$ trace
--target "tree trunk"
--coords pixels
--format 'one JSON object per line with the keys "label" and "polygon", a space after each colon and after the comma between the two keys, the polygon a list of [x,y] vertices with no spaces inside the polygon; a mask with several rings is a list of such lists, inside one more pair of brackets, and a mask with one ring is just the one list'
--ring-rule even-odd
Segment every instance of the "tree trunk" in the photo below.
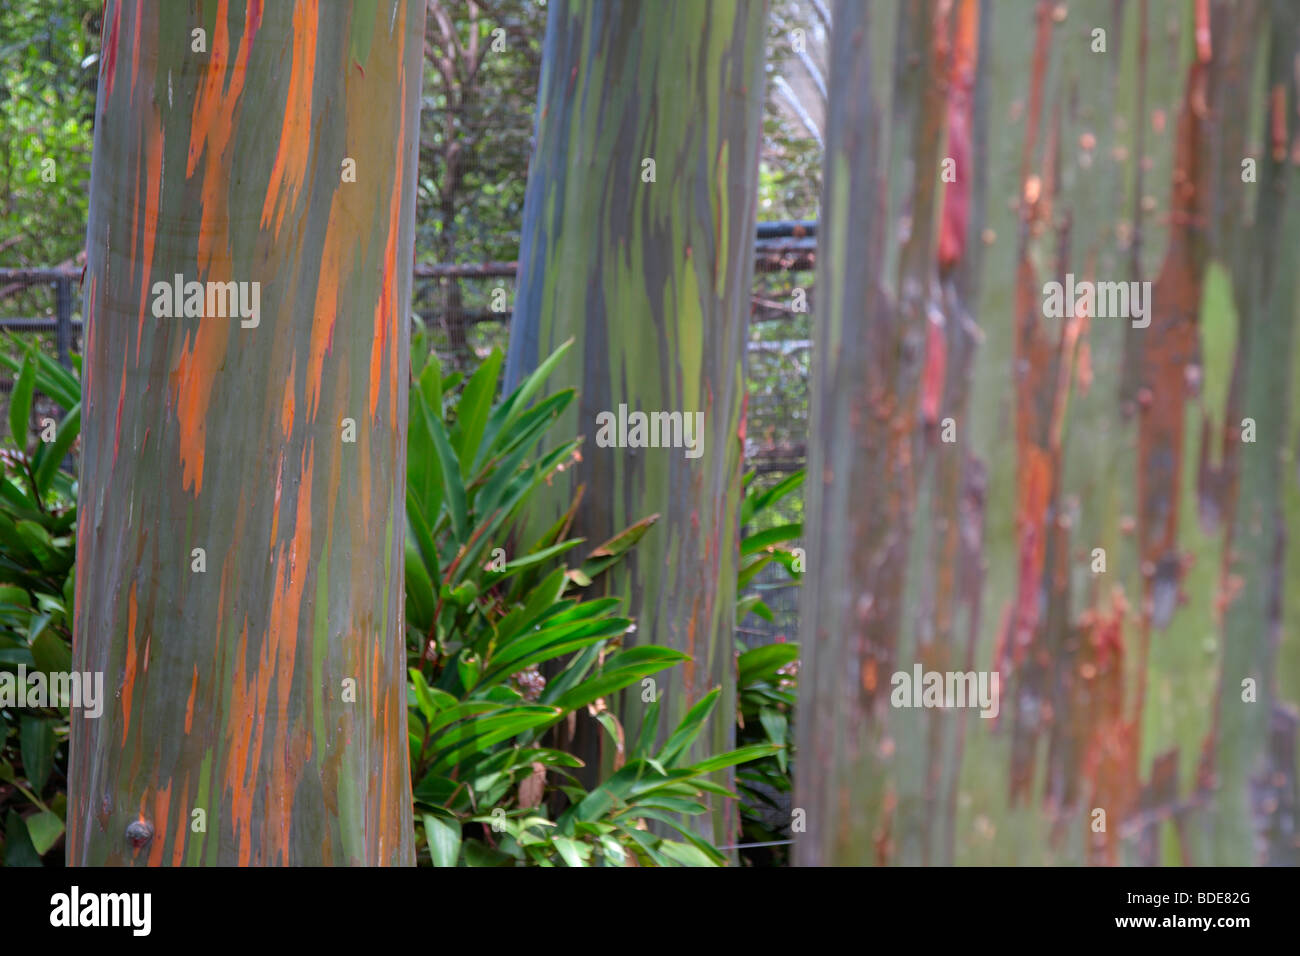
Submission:
{"label": "tree trunk", "polygon": [[[518,288],[506,372],[507,388],[570,336],[578,340],[554,382],[579,385],[579,399],[566,427],[586,436],[580,465],[554,491],[551,510],[536,519],[547,524],[570,502],[576,486],[587,486],[573,531],[594,546],[635,522],[657,514],[658,520],[608,585],[613,594],[628,594],[637,629],[632,640],[682,649],[692,660],[659,680],[660,730],[676,723],[711,687],[722,686],[722,703],[697,752],[723,750],[734,737],[733,635],[742,432],[743,346],[751,288],[763,76],[764,3],[739,0],[629,4],[567,0],[553,4],[548,17],[534,154],[526,196]],[[622,404],[631,412],[703,413],[699,457],[687,457],[685,448],[600,447],[597,414],[618,414]],[[628,694],[618,714],[631,734],[640,726],[642,691]],[[733,820],[715,819],[717,839],[733,832]]]}
{"label": "tree trunk", "polygon": [[[1300,36],[1292,3],[1048,1],[1026,6],[960,0],[870,6],[844,1],[836,9],[815,347],[800,694],[796,808],[807,816],[794,856],[798,863],[1282,863],[1294,861],[1299,609],[1283,597],[1296,589],[1300,491],[1288,465],[1297,455],[1294,332],[1297,284],[1287,257],[1300,239],[1295,182],[1299,153],[1294,67]],[[888,700],[895,676],[971,671],[1000,679],[998,716]],[[1048,311],[1048,283],[1144,283],[1145,316],[1101,307],[1101,296]],[[962,64],[975,62],[973,110]],[[1013,59],[1025,70],[990,69]],[[940,177],[941,203],[927,195]]]}
{"label": "tree trunk", "polygon": [[[410,284],[424,13],[423,1],[269,4],[107,2],[93,163],[85,313],[88,317],[74,652],[77,670],[103,671],[111,695],[100,719],[73,714],[68,856],[71,864],[412,864],[414,859],[407,747],[402,585]],[[176,275],[185,283],[238,283],[246,309],[236,317],[212,289],[177,314],[171,288]]]}

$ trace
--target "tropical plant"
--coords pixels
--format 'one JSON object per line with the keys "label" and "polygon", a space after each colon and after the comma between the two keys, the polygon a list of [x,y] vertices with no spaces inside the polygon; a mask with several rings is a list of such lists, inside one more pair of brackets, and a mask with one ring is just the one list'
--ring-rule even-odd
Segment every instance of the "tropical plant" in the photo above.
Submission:
{"label": "tropical plant", "polygon": [[[737,743],[742,746],[765,744],[775,748],[773,753],[749,763],[735,775],[739,793],[742,841],[746,846],[740,857],[750,865],[777,865],[789,858],[782,845],[789,838],[789,794],[792,789],[792,720],[799,645],[779,637],[775,642],[747,648],[737,639]],[[800,469],[768,487],[760,486],[753,471],[745,474],[741,521],[744,532],[740,543],[741,565],[738,576],[736,621],[739,626],[751,612],[772,623],[774,615],[763,598],[763,591],[773,586],[755,584],[759,572],[774,562],[782,566],[793,584],[801,582],[804,566],[800,553],[787,545],[802,536],[802,522],[785,522],[776,505],[801,486],[806,473]]]}
{"label": "tropical plant", "polygon": [[[80,388],[75,375],[33,347],[26,347],[20,361],[2,353],[0,360],[17,374],[9,408],[11,446],[0,449],[0,666],[3,682],[17,690],[18,684],[42,680],[45,687],[52,687],[51,674],[69,671],[75,552],[76,479],[59,468],[80,433]],[[3,846],[0,856],[6,866],[37,865],[58,846],[65,827],[68,708],[47,697],[42,707],[16,707],[21,698],[0,702],[0,819],[3,823]],[[59,423],[50,418],[39,425],[36,452],[27,454],[33,436],[29,422],[34,396],[38,391],[54,399],[65,410]]]}
{"label": "tropical plant", "polygon": [[[581,439],[556,442],[548,453],[535,451],[542,437],[574,398],[574,389],[562,389],[529,406],[571,345],[565,342],[501,402],[493,402],[502,355],[495,350],[467,380],[458,371],[444,377],[437,361],[417,362],[412,390],[408,457],[407,624],[410,677],[410,747],[416,806],[425,837],[422,858],[437,865],[564,864],[722,863],[723,854],[682,825],[681,818],[706,811],[700,795],[736,796],[706,775],[775,752],[765,743],[686,764],[683,759],[716,708],[722,690],[716,687],[689,709],[662,747],[654,748],[659,708],[653,703],[632,742],[606,703],[609,696],[688,658],[679,650],[651,645],[623,648],[620,643],[633,621],[618,614],[622,598],[583,600],[581,592],[622,559],[658,517],[650,514],[572,562],[584,540],[567,536],[582,496],[580,488],[562,518],[534,539],[521,540],[532,497],[575,459]],[[585,709],[601,722],[611,739],[615,771],[590,792],[570,772],[583,764],[576,756],[541,744],[543,732]],[[649,831],[651,819],[682,834],[679,841]],[[546,679],[539,667],[551,661],[557,669]],[[566,805],[555,818],[544,807]]]}

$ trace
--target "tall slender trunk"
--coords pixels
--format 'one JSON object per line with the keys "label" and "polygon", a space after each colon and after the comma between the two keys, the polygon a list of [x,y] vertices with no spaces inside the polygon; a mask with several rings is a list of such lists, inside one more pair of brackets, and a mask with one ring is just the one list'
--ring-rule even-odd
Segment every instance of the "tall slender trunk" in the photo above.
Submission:
{"label": "tall slender trunk", "polygon": [[[580,388],[570,426],[586,436],[581,463],[554,491],[553,513],[567,506],[577,485],[587,488],[573,531],[595,545],[635,522],[656,514],[659,519],[609,585],[613,594],[629,594],[636,641],[675,647],[691,655],[691,661],[659,682],[660,727],[671,726],[714,685],[723,687],[722,706],[698,747],[716,752],[734,736],[733,628],[742,432],[743,345],[751,288],[763,76],[764,3],[744,0],[631,4],[562,0],[548,14],[534,156],[526,196],[518,288],[507,363],[507,388],[571,335],[578,343],[554,381]],[[681,414],[693,426],[697,412],[704,417],[697,447],[601,447],[598,414],[630,412]],[[618,709],[625,726],[639,727],[643,692],[637,691]],[[715,835],[730,834],[734,822],[717,818]]]}

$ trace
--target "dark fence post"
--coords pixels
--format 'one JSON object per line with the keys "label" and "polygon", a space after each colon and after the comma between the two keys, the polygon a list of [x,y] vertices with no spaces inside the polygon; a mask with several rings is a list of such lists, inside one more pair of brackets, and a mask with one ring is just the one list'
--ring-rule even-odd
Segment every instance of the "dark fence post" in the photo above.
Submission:
{"label": "dark fence post", "polygon": [[59,362],[66,368],[72,368],[70,357],[72,328],[71,327],[72,299],[71,278],[61,277],[56,282],[56,349]]}

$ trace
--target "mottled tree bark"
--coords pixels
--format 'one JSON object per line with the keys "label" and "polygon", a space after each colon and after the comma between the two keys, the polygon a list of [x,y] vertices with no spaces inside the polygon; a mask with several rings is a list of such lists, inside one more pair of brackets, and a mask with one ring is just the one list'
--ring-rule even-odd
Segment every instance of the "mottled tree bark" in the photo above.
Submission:
{"label": "mottled tree bark", "polygon": [[[414,860],[407,748],[402,585],[410,284],[424,9],[422,0],[334,3],[133,2],[108,0],[93,160],[85,313],[88,317],[74,652],[77,669],[102,671],[111,694],[101,718],[73,715],[68,855],[71,864],[411,864]],[[206,300],[201,315],[162,316],[155,285],[177,277],[193,282],[258,284],[257,320],[225,317]]]}
{"label": "mottled tree bark", "polygon": [[[722,703],[697,752],[723,750],[734,734],[733,629],[742,435],[743,339],[749,308],[763,81],[764,3],[750,1],[629,3],[572,1],[555,3],[548,16],[533,162],[527,191],[518,288],[507,366],[507,388],[571,335],[578,343],[553,379],[557,386],[577,384],[580,397],[565,427],[586,435],[581,462],[555,490],[545,523],[567,506],[577,485],[587,489],[573,529],[593,546],[636,521],[658,514],[655,525],[607,585],[613,594],[628,595],[637,630],[631,640],[671,646],[689,654],[692,661],[659,679],[660,727],[671,727],[710,687],[723,686]],[[628,411],[704,413],[700,455],[689,459],[682,448],[599,447],[596,415]],[[627,727],[639,727],[643,692],[627,693],[619,714]],[[733,829],[733,821],[717,818],[714,835],[720,840]]]}
{"label": "mottled tree bark", "polygon": [[1270,727],[1275,721],[1294,724],[1294,711],[1273,713],[1281,685],[1276,666],[1281,627],[1287,526],[1283,502],[1284,456],[1289,430],[1292,351],[1298,302],[1295,256],[1300,244],[1300,186],[1294,166],[1300,159],[1296,63],[1300,63],[1300,18],[1293,3],[1272,3],[1269,38],[1265,152],[1259,159],[1259,197],[1250,245],[1254,253],[1247,267],[1247,306],[1242,319],[1237,361],[1242,390],[1238,418],[1254,422],[1253,442],[1238,446],[1239,482],[1230,510],[1224,578],[1223,659],[1216,713],[1212,862],[1218,865],[1295,864],[1300,855],[1292,826],[1279,826],[1278,812],[1295,814],[1293,795],[1296,756],[1292,729],[1289,752],[1270,747]]}
{"label": "mottled tree bark", "polygon": [[[974,87],[962,78],[973,11],[963,0],[922,1],[837,8],[820,247],[807,526],[809,573],[804,588],[796,807],[807,815],[795,854],[798,863],[1281,863],[1294,861],[1299,612],[1294,601],[1300,497],[1292,466],[1297,450],[1294,251],[1297,241],[1296,15],[1287,2],[1255,2],[979,4]],[[889,680],[919,663],[926,671],[995,671],[1002,691],[998,718],[889,706]],[[1144,317],[1078,301],[1049,314],[1046,282],[1149,283]],[[944,183],[935,245],[931,178],[950,160],[957,175]],[[954,425],[952,444],[932,438],[947,419]],[[1242,679],[1255,679],[1256,700],[1242,700]]]}

